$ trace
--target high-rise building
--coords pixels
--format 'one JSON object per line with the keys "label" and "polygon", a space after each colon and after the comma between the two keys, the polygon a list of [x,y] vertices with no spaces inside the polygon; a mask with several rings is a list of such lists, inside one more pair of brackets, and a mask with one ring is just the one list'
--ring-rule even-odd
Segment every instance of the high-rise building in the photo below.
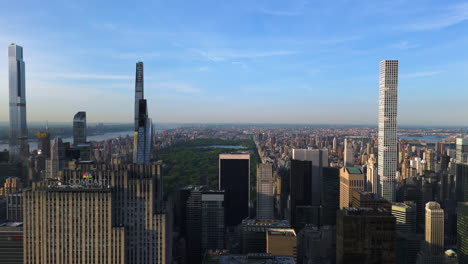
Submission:
{"label": "high-rise building", "polygon": [[275,180],[273,176],[273,169],[271,164],[257,164],[257,169],[257,219],[274,219],[274,196]]}
{"label": "high-rise building", "polygon": [[7,222],[0,224],[0,263],[5,264],[16,264],[29,263],[27,262],[23,262],[23,224],[20,222]]}
{"label": "high-rise building", "polygon": [[353,191],[364,191],[365,183],[364,176],[362,172],[359,168],[351,167],[344,167],[340,169],[340,208],[349,207],[352,201]]}
{"label": "high-rise building", "polygon": [[13,193],[21,192],[22,188],[22,183],[20,178],[16,177],[7,177],[4,184],[0,189],[0,196],[6,196]]}
{"label": "high-rise building", "polygon": [[426,205],[426,209],[425,240],[428,252],[430,252],[435,255],[443,254],[444,250],[444,212],[439,203],[435,202],[428,202]]}
{"label": "high-rise building", "polygon": [[250,202],[250,154],[219,154],[219,189],[225,191],[225,214],[226,226],[229,227],[235,226],[241,223],[243,219],[247,218],[249,216]]}
{"label": "high-rise building", "polygon": [[50,133],[48,132],[39,132],[37,133],[38,143],[38,154],[42,155],[46,158],[50,158],[51,145],[50,144]]}
{"label": "high-rise building", "polygon": [[304,212],[307,209],[311,209],[311,204],[312,196],[311,192],[312,178],[312,161],[307,161],[295,160],[291,160],[290,181],[290,219],[291,225],[295,230],[299,230],[307,223],[301,223],[300,219],[304,219],[306,217],[299,214]]}
{"label": "high-rise building", "polygon": [[[96,182],[102,182],[107,188],[108,184],[112,193],[112,213],[114,224],[125,227],[125,263],[136,264],[165,263],[170,260],[170,256],[166,253],[171,252],[170,243],[170,228],[163,198],[163,190],[161,170],[161,163],[143,164],[123,164],[115,165],[95,164],[87,163],[76,163],[74,167],[63,171],[62,182],[85,186],[91,181],[93,187]],[[71,197],[63,199],[72,199],[71,203],[75,201],[71,194]],[[25,196],[23,204],[27,203]],[[94,199],[92,195],[88,199]]]}
{"label": "high-rise building", "polygon": [[76,145],[86,143],[87,139],[87,135],[86,131],[87,127],[86,122],[86,112],[82,111],[76,113],[73,119],[73,143],[76,147]]}
{"label": "high-rise building", "polygon": [[60,185],[49,182],[33,183],[33,187],[24,192],[24,208],[24,263],[125,263],[125,227],[116,222],[113,215],[113,205],[111,189],[109,185],[92,186],[70,185]]}
{"label": "high-rise building", "polygon": [[18,192],[20,193],[15,193],[9,194],[6,198],[7,216],[7,220],[10,221],[17,222],[21,222],[24,220],[23,219],[22,192]]}
{"label": "high-rise building", "polygon": [[425,208],[426,212],[425,221],[425,239],[423,247],[417,258],[417,264],[443,264],[444,254],[444,211],[437,202],[428,202]]}
{"label": "high-rise building", "polygon": [[396,228],[397,232],[405,233],[416,232],[416,204],[412,202],[406,202],[404,203],[394,203],[392,206],[392,213],[396,218]]}
{"label": "high-rise building", "polygon": [[367,163],[367,190],[372,193],[379,194],[379,183],[377,169],[376,164],[376,160],[374,156],[374,154],[370,154],[370,156]]}
{"label": "high-rise building", "polygon": [[391,202],[395,202],[395,192],[396,184],[395,180],[397,168],[397,158],[398,154],[397,143],[397,110],[398,88],[398,60],[384,60],[380,62],[379,100],[379,114],[378,118],[379,122],[378,127],[378,173],[381,187],[379,195]]}
{"label": "high-rise building", "polygon": [[287,220],[270,220],[248,219],[244,219],[240,226],[240,230],[241,250],[243,254],[256,253],[266,253],[266,234],[269,229],[290,229],[291,227]]}
{"label": "high-rise building", "polygon": [[292,229],[269,229],[266,234],[266,253],[270,254],[274,256],[287,256],[297,258],[297,250],[296,252],[297,239],[295,231]]}
{"label": "high-rise building", "polygon": [[455,165],[455,172],[456,198],[457,202],[468,202],[468,164],[462,164],[460,163]]}
{"label": "high-rise building", "polygon": [[358,209],[351,207],[338,210],[337,217],[337,224],[336,228],[337,236],[336,244],[337,248],[337,264],[351,264],[374,263],[391,264],[396,263],[396,251],[395,244],[396,234],[395,227],[396,229],[395,218],[388,211],[376,210],[369,208],[364,208]]}
{"label": "high-rise building", "polygon": [[51,149],[50,158],[46,160],[46,177],[51,179],[55,178],[56,180],[59,176],[59,171],[63,170],[65,166],[65,147],[60,137],[56,137],[53,141],[51,145]]}
{"label": "high-rise building", "polygon": [[352,141],[351,139],[347,138],[345,138],[344,141],[344,164],[342,164],[346,167],[353,167],[355,163],[353,146]]}
{"label": "high-rise building", "polygon": [[321,187],[323,178],[323,174],[322,168],[328,166],[328,150],[324,149],[293,149],[293,153],[292,158],[293,160],[308,161],[312,161],[312,170],[311,201],[311,206],[320,206],[321,202]]}
{"label": "high-rise building", "polygon": [[332,144],[332,148],[333,152],[335,152],[336,154],[337,148],[337,138],[335,137],[334,136]]}
{"label": "high-rise building", "polygon": [[457,138],[456,141],[456,163],[461,163],[468,164],[468,138]]}
{"label": "high-rise building", "polygon": [[25,82],[25,64],[23,60],[23,48],[20,46],[15,44],[11,44],[8,49],[9,65],[9,87],[10,133],[9,147],[10,153],[10,160],[14,161],[27,159],[29,154],[28,135],[28,131],[26,117],[26,105]]}
{"label": "high-rise building", "polygon": [[223,208],[224,195],[224,191],[213,191],[204,186],[189,186],[190,194],[186,202],[186,215],[187,245],[187,257],[188,263],[193,264],[201,263],[204,254],[206,250],[215,250],[224,248],[224,206]]}
{"label": "high-rise building", "polygon": [[383,209],[388,211],[391,212],[391,210],[392,204],[377,194],[372,193],[363,191],[353,191],[352,198],[352,207],[357,208],[364,208]]}
{"label": "high-rise building", "polygon": [[339,194],[340,186],[340,172],[339,168],[329,167],[323,167],[322,193],[321,218],[320,225],[336,225],[336,212],[339,208],[339,202],[340,192]]}
{"label": "high-rise building", "polygon": [[458,253],[460,263],[468,263],[468,202],[464,202],[462,203],[458,203],[457,208],[457,233]]}
{"label": "high-rise building", "polygon": [[153,127],[151,119],[148,116],[147,102],[144,98],[143,73],[143,62],[138,62],[136,65],[135,97],[135,122],[134,139],[133,158],[133,162],[139,164],[147,164],[150,162],[152,143],[152,137]]}
{"label": "high-rise building", "polygon": [[322,263],[335,263],[336,253],[336,230],[334,226],[325,225],[319,228],[319,227],[312,225],[308,225],[300,231],[297,235],[297,264]]}

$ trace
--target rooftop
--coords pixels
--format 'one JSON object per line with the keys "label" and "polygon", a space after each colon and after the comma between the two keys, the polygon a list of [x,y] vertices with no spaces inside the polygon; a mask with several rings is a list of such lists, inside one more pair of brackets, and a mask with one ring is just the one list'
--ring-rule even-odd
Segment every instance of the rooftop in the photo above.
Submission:
{"label": "rooftop", "polygon": [[292,229],[268,229],[267,233],[271,236],[296,236],[296,234],[294,230]]}
{"label": "rooftop", "polygon": [[351,167],[346,167],[347,172],[351,174],[362,174],[362,172],[359,168]]}

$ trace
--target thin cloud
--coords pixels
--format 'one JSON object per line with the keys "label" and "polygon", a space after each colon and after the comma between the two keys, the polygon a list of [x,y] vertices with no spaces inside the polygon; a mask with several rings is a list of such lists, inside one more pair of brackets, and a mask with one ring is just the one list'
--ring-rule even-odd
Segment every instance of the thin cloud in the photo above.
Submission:
{"label": "thin cloud", "polygon": [[262,13],[267,15],[276,16],[297,16],[302,14],[302,12],[295,11],[291,11],[275,10],[271,10],[263,8],[259,10],[261,14]]}
{"label": "thin cloud", "polygon": [[447,27],[461,23],[468,19],[468,3],[463,3],[465,4],[461,4],[449,7],[445,12],[431,17],[429,17],[425,20],[421,21],[405,26],[406,29],[416,31],[421,31],[442,29]]}
{"label": "thin cloud", "polygon": [[223,61],[229,59],[250,59],[266,57],[279,56],[284,56],[297,54],[301,53],[300,51],[290,50],[281,50],[259,51],[237,51],[233,50],[221,51],[205,51],[197,49],[192,49],[192,51],[212,61]]}
{"label": "thin cloud", "polygon": [[419,44],[414,43],[407,41],[402,41],[397,43],[396,43],[390,46],[390,48],[394,49],[405,50],[416,48],[420,46]]}
{"label": "thin cloud", "polygon": [[179,93],[186,94],[198,94],[202,92],[202,90],[191,85],[185,83],[173,82],[162,82],[153,84],[157,89],[161,89],[166,91]]}
{"label": "thin cloud", "polygon": [[444,72],[442,71],[424,71],[420,72],[415,72],[403,75],[402,77],[412,78],[423,77],[438,75]]}
{"label": "thin cloud", "polygon": [[52,73],[54,74],[48,73],[32,73],[31,77],[39,79],[52,79],[50,78],[59,79],[89,79],[116,80],[123,80],[134,79],[134,76],[127,75],[123,75],[101,74],[79,73]]}

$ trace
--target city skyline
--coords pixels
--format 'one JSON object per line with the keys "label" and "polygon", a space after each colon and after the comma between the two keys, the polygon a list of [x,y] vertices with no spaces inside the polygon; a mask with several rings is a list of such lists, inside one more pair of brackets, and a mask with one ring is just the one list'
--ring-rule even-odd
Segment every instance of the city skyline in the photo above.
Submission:
{"label": "city skyline", "polygon": [[[133,103],[129,95],[134,87],[133,63],[141,59],[146,65],[146,96],[153,104],[147,109],[155,123],[256,123],[377,125],[378,93],[378,62],[384,59],[397,59],[401,62],[400,71],[399,125],[435,125],[458,126],[468,123],[463,100],[468,94],[463,74],[468,67],[468,62],[459,56],[468,42],[463,36],[467,32],[468,4],[456,0],[449,5],[433,2],[423,5],[417,2],[352,3],[345,1],[336,7],[332,4],[291,1],[287,3],[265,2],[239,4],[202,2],[186,4],[187,10],[199,11],[210,7],[213,12],[182,13],[179,2],[142,5],[142,7],[114,5],[112,15],[101,16],[99,10],[107,8],[106,4],[99,5],[85,16],[87,22],[82,22],[81,17],[90,7],[89,3],[71,4],[60,3],[52,9],[32,4],[24,7],[24,16],[12,16],[19,7],[12,5],[0,12],[0,21],[9,26],[0,29],[0,46],[5,48],[13,42],[24,47],[24,59],[27,64],[26,79],[28,94],[28,120],[35,121],[63,122],[79,110],[89,112],[90,122],[131,122],[131,114],[126,111]],[[0,104],[7,105],[8,81],[6,63],[0,63],[0,70],[0,100]],[[8,121],[8,110],[4,107],[0,112],[0,120]],[[59,27],[51,15],[54,11],[62,21]],[[431,108],[426,105],[435,101],[443,107]],[[0,60],[6,62],[7,52],[0,52]],[[70,93],[81,94],[72,98]]]}

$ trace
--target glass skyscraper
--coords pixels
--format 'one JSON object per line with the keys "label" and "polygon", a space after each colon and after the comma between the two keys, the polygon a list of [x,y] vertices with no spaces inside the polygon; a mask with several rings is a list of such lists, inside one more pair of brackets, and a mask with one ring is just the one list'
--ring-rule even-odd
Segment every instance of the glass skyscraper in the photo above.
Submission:
{"label": "glass skyscraper", "polygon": [[26,120],[26,110],[25,87],[25,65],[23,59],[23,48],[15,44],[11,44],[8,49],[9,65],[9,99],[10,121],[10,139],[9,143],[10,153],[10,160],[20,160],[28,157],[29,150],[28,139],[28,132]]}
{"label": "glass skyscraper", "polygon": [[152,138],[152,122],[150,118],[148,118],[147,103],[146,99],[144,99],[143,70],[143,62],[138,62],[136,65],[135,97],[135,118],[134,141],[133,158],[133,162],[139,164],[148,164],[150,161]]}
{"label": "glass skyscraper", "polygon": [[379,100],[378,133],[378,176],[380,180],[380,195],[384,198],[391,202],[395,202],[395,181],[397,166],[397,105],[398,83],[398,60],[384,60],[380,62]]}

